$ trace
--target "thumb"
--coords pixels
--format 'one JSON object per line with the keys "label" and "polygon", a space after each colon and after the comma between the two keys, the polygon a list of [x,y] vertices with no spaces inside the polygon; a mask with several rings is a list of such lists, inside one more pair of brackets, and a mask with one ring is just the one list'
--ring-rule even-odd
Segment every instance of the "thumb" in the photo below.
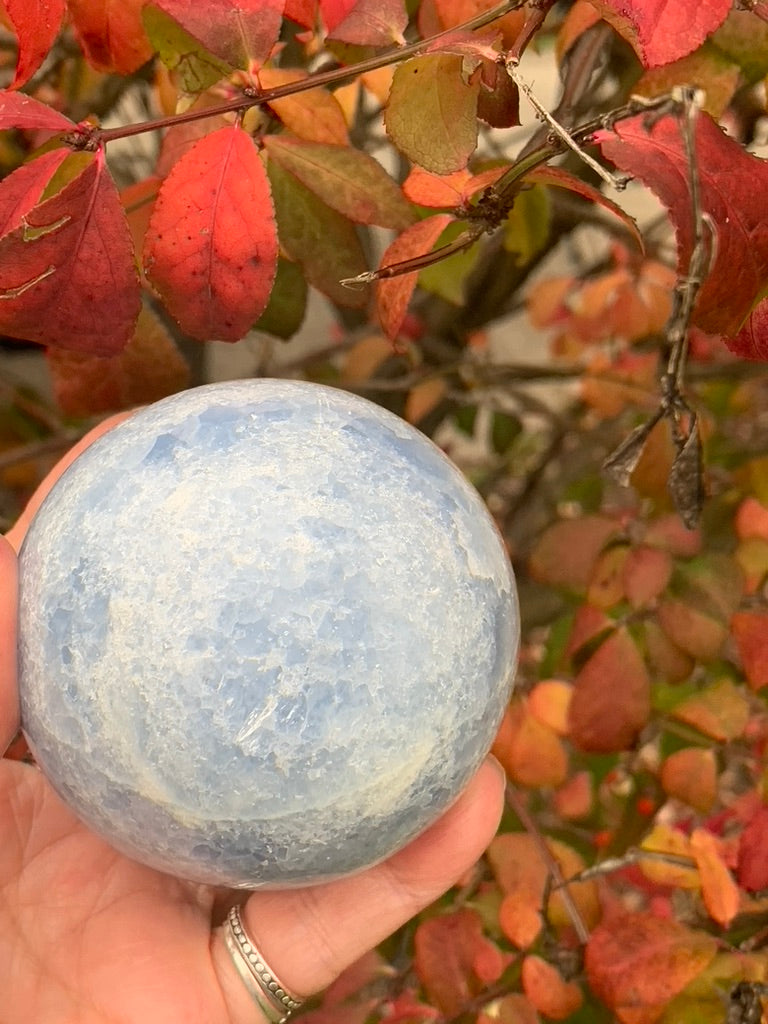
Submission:
{"label": "thumb", "polygon": [[17,565],[15,553],[9,542],[0,536],[0,755],[5,751],[16,733],[19,723],[19,714],[16,672],[17,594]]}

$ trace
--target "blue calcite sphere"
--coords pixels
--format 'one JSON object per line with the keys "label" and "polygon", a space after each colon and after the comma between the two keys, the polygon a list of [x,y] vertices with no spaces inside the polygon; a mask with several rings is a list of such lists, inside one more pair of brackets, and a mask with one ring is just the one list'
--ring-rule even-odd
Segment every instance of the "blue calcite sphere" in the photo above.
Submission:
{"label": "blue calcite sphere", "polygon": [[156,868],[197,881],[252,889],[314,883],[362,869],[390,854],[428,826],[451,804],[479,766],[493,739],[509,695],[517,651],[518,612],[514,579],[500,538],[480,498],[433,442],[391,413],[345,392],[301,382],[251,379],[194,389],[148,407],[96,441],[61,477],[37,513],[21,551],[20,674],[23,727],[40,767],[78,816],[121,851]]}

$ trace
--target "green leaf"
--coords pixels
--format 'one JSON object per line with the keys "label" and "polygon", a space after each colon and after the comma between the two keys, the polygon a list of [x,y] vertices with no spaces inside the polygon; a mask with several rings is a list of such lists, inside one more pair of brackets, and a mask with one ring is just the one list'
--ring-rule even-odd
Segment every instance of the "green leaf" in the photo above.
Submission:
{"label": "green leaf", "polygon": [[150,4],[143,9],[142,18],[147,35],[165,67],[178,74],[182,91],[192,94],[199,94],[231,73],[232,68],[209,52],[174,20],[156,7]]}
{"label": "green leaf", "polygon": [[359,276],[368,269],[358,236],[352,223],[327,205],[275,161],[268,160],[268,169],[276,215],[280,242],[287,255],[303,269],[308,281],[339,305],[355,308],[363,307],[368,300],[368,288],[353,289],[343,286],[340,280]]}
{"label": "green leaf", "polygon": [[[455,305],[461,305],[464,301],[464,288],[466,280],[476,262],[480,252],[479,242],[466,249],[458,252],[426,268],[419,273],[418,284],[424,290],[438,296]],[[447,245],[466,231],[466,225],[461,222],[454,222],[443,232],[438,240],[436,247]]]}
{"label": "green leaf", "polygon": [[493,448],[498,454],[502,455],[507,452],[510,447],[522,431],[522,424],[518,418],[502,412],[493,412],[491,428],[491,440]]}
{"label": "green leaf", "polygon": [[477,110],[479,83],[475,77],[468,84],[462,77],[463,57],[453,54],[437,53],[414,58],[400,65],[394,73],[385,119],[386,130],[394,144],[413,162],[436,174],[447,174],[465,167],[477,144]]}
{"label": "green leaf", "polygon": [[540,185],[535,185],[531,188],[523,191],[516,197],[513,208],[503,225],[503,245],[506,250],[520,257],[519,261],[521,265],[527,264],[545,245],[549,234],[551,215],[550,199],[545,188]]}
{"label": "green leaf", "polygon": [[397,185],[376,160],[364,153],[346,146],[324,144],[297,139],[287,135],[274,135],[265,137],[264,143],[271,160],[275,161],[292,174],[330,207],[357,223],[370,224],[401,230],[413,222],[414,218],[410,206]]}
{"label": "green leaf", "polygon": [[746,11],[733,10],[724,23],[711,38],[711,42],[729,59],[738,64],[749,85],[768,75],[768,24]]}
{"label": "green leaf", "polygon": [[455,413],[454,418],[456,426],[461,432],[470,437],[474,437],[474,431],[477,414],[477,406],[462,406]]}
{"label": "green leaf", "polygon": [[276,277],[267,307],[254,325],[254,329],[286,340],[290,339],[300,328],[305,318],[308,289],[305,276],[296,264],[280,257],[278,263]]}

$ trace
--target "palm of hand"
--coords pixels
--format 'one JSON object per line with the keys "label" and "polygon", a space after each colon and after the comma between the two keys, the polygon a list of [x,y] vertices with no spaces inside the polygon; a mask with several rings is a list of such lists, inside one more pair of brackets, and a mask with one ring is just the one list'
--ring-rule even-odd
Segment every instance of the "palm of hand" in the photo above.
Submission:
{"label": "palm of hand", "polygon": [[126,859],[85,828],[61,802],[37,769],[14,761],[0,760],[0,958],[7,985],[4,1002],[12,1015],[9,1023],[33,1021],[37,1024],[144,1024],[154,1021],[215,1024],[228,1020],[209,950],[214,895],[211,889],[178,881]]}

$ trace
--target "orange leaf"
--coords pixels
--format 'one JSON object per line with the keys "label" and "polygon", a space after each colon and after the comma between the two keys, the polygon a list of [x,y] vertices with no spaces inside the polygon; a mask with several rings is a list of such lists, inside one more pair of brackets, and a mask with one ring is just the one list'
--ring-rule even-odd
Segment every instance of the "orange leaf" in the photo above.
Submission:
{"label": "orange leaf", "polygon": [[710,811],[717,795],[717,770],[715,754],[712,749],[691,747],[676,751],[667,757],[661,768],[660,779],[663,789],[669,796],[677,798],[702,813]]}
{"label": "orange leaf", "polygon": [[586,588],[598,557],[610,538],[618,532],[619,526],[612,520],[598,515],[589,515],[577,519],[560,521],[549,527],[539,538],[532,553],[529,564],[529,572],[538,582],[583,592]]}
{"label": "orange leaf", "polygon": [[591,774],[585,770],[573,775],[558,789],[553,798],[556,811],[558,815],[569,820],[587,817],[592,810],[594,794]]}
{"label": "orange leaf", "polygon": [[[452,913],[429,918],[419,924],[414,937],[416,971],[431,999],[446,1015],[451,1016],[460,1012],[470,998],[488,983],[498,980],[504,969],[504,959],[495,945],[484,935],[482,919],[475,910],[461,909]],[[483,977],[478,976],[477,965],[482,967]]]}
{"label": "orange leaf", "polygon": [[677,515],[664,515],[652,521],[649,525],[645,535],[646,543],[670,552],[672,555],[685,558],[695,556],[701,551],[702,543],[702,536],[700,528],[688,529]]}
{"label": "orange leaf", "polygon": [[122,410],[138,405],[151,403],[185,388],[189,382],[189,368],[170,336],[155,315],[144,308],[139,316],[133,337],[124,350],[116,356],[104,357],[52,348],[46,351],[57,403],[67,416],[79,417]]}
{"label": "orange leaf", "polygon": [[99,71],[113,71],[123,75],[131,74],[149,60],[153,52],[142,23],[142,10],[148,0],[100,0],[99,4],[91,0],[66,0],[75,33],[89,63]]}
{"label": "orange leaf", "polygon": [[697,660],[712,661],[718,656],[727,637],[727,628],[723,622],[688,602],[677,598],[668,598],[663,601],[657,612],[658,622],[671,641],[677,646]]}
{"label": "orange leaf", "polygon": [[[452,222],[453,218],[447,214],[439,214],[425,219],[414,224],[401,233],[389,246],[384,253],[381,262],[382,267],[394,265],[421,255],[431,250],[446,227]],[[379,319],[386,334],[392,341],[397,337],[406,314],[409,303],[417,282],[418,272],[414,271],[377,282],[376,294]]]}
{"label": "orange leaf", "polygon": [[420,382],[412,387],[407,396],[403,413],[405,419],[410,423],[417,424],[426,416],[438,407],[448,391],[448,386],[444,379],[436,377]]}
{"label": "orange leaf", "polygon": [[706,735],[720,742],[726,742],[737,738],[742,735],[749,720],[750,713],[747,701],[738,688],[728,678],[716,682],[675,706],[671,712],[672,717],[693,726]]}
{"label": "orange leaf", "polygon": [[690,867],[651,857],[640,859],[639,865],[643,875],[651,881],[659,885],[691,890],[698,890],[700,886],[700,879],[691,850],[689,837],[680,829],[657,823],[642,841],[641,848],[650,852],[668,854],[678,857],[690,858],[691,863]]}
{"label": "orange leaf", "polygon": [[522,901],[518,894],[505,896],[499,908],[499,924],[504,934],[514,946],[520,949],[526,949],[533,945],[540,933],[543,923],[541,911],[532,899],[527,902]]}
{"label": "orange leaf", "polygon": [[655,600],[665,589],[672,573],[672,559],[668,552],[646,545],[640,545],[629,553],[624,566],[624,586],[627,598],[634,608],[640,608]]}
{"label": "orange leaf", "polygon": [[[503,904],[502,927],[511,940],[517,942],[515,936],[525,935],[528,941],[519,943],[523,948],[534,940],[541,924],[540,915],[548,871],[534,838],[524,833],[504,833],[496,837],[489,846],[487,856],[497,882],[505,896]],[[586,925],[590,927],[601,917],[597,886],[592,880],[569,885],[569,892]],[[584,868],[584,861],[576,851],[558,840],[547,838],[547,845],[566,880],[579,874]],[[570,916],[559,891],[549,897],[548,918],[551,925],[560,932],[571,930]]]}
{"label": "orange leaf", "polygon": [[587,600],[592,604],[600,608],[608,609],[619,603],[625,597],[624,582],[624,567],[629,551],[627,544],[613,544],[604,550],[599,556],[592,572],[587,591]]}
{"label": "orange leaf", "polygon": [[687,678],[693,670],[694,660],[671,641],[655,621],[649,620],[644,624],[645,650],[652,676],[672,682],[679,682]]}
{"label": "orange leaf", "polygon": [[735,532],[740,539],[757,538],[768,540],[768,507],[754,497],[748,496],[742,501],[737,510],[734,525]]}
{"label": "orange leaf", "polygon": [[477,1017],[477,1024],[540,1024],[540,1020],[535,1009],[524,995],[516,992],[503,997],[493,1004],[493,1016],[482,1013]]}
{"label": "orange leaf", "polygon": [[236,341],[243,337],[266,307],[276,273],[278,250],[276,227],[267,174],[251,138],[238,127],[221,128],[196,143],[173,168],[160,190],[145,239],[144,258],[145,272],[182,328],[194,338]]}
{"label": "orange leaf", "polygon": [[740,612],[733,615],[731,622],[731,630],[739,651],[745,675],[750,686],[755,691],[768,685],[768,612]]}
{"label": "orange leaf", "polygon": [[738,912],[740,904],[739,890],[725,864],[717,837],[705,829],[696,827],[691,836],[691,849],[697,863],[701,879],[702,897],[707,911],[712,918],[726,929]]}
{"label": "orange leaf", "polygon": [[568,729],[568,711],[573,690],[572,685],[567,682],[555,679],[541,681],[535,685],[528,698],[528,707],[532,715],[559,735],[567,735]]}
{"label": "orange leaf", "polygon": [[522,963],[521,980],[524,993],[539,1012],[554,1020],[563,1020],[579,1009],[582,1003],[582,995],[580,987],[572,982],[565,982],[557,969],[538,956],[527,956]]}
{"label": "orange leaf", "polygon": [[557,734],[531,714],[526,702],[515,699],[508,709],[493,747],[493,752],[505,769],[511,779],[521,785],[533,787],[558,786],[563,782],[567,773],[567,755]]}
{"label": "orange leaf", "polygon": [[674,920],[657,918],[645,914],[617,911],[605,919],[593,932],[587,944],[585,966],[591,988],[616,1014],[623,1024],[655,1024],[671,999],[679,993],[707,967],[717,951],[717,940],[701,931],[693,931]]}
{"label": "orange leaf", "polygon": [[[288,129],[301,138],[318,143],[349,145],[348,131],[342,108],[336,98],[325,89],[313,89],[270,101],[269,105]],[[272,89],[305,79],[307,75],[305,71],[289,69],[263,68],[259,70],[259,79],[262,89]]]}
{"label": "orange leaf", "polygon": [[634,641],[626,629],[622,627],[612,633],[586,662],[575,679],[573,696],[570,707],[570,737],[573,743],[582,750],[597,752],[612,752],[630,748],[647,722],[650,712],[650,682],[646,667]]}

